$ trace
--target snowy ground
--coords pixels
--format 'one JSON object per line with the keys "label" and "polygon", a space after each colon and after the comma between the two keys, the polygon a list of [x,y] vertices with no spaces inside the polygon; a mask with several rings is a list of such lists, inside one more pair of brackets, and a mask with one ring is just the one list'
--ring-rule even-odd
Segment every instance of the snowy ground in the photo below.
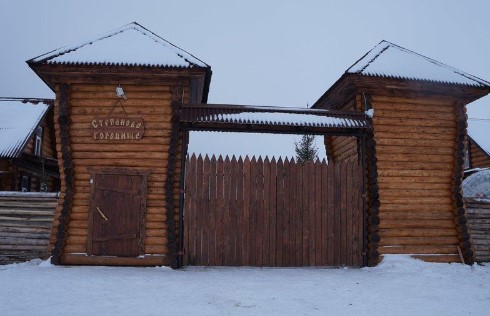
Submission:
{"label": "snowy ground", "polygon": [[389,256],[376,268],[350,269],[303,268],[214,268],[192,267],[176,271],[166,268],[68,267],[56,267],[40,260],[19,264],[0,266],[0,315],[212,315],[422,315],[490,315],[490,265],[469,267],[459,264],[431,264],[401,256]]}

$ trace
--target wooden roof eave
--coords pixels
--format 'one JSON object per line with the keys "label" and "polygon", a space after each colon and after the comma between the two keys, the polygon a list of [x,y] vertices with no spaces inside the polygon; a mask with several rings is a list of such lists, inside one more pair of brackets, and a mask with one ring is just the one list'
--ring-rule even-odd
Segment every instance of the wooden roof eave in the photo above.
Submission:
{"label": "wooden roof eave", "polygon": [[170,84],[187,83],[194,78],[204,78],[204,83],[202,101],[204,104],[207,100],[212,73],[210,66],[205,68],[197,67],[190,68],[172,67],[130,66],[122,65],[91,65],[81,64],[77,65],[69,64],[58,64],[36,63],[31,61],[27,61],[28,66],[54,91],[57,84],[69,82],[70,83],[93,83],[100,84],[104,83],[115,84],[125,81],[144,84],[159,84],[166,83]]}
{"label": "wooden roof eave", "polygon": [[383,95],[398,97],[415,97],[419,98],[424,97],[441,97],[453,98],[466,104],[474,101],[490,93],[490,86],[474,86],[418,80],[361,75],[357,74],[346,73],[333,84],[314,104],[311,108],[337,109],[348,101],[357,93],[363,93]]}

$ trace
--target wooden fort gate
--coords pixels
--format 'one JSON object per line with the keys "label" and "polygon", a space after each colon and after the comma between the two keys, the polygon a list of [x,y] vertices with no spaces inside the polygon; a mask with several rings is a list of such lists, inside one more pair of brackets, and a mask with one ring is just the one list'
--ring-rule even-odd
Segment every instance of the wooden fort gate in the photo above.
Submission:
{"label": "wooden fort gate", "polygon": [[[358,149],[356,159],[339,161],[300,163],[293,160],[252,158],[190,157],[185,163],[185,198],[180,231],[180,251],[184,265],[239,266],[365,266],[365,208],[363,196],[365,190],[363,150]],[[245,106],[201,105],[185,107],[182,111],[181,120],[186,130],[203,130],[286,133],[308,133],[324,135],[338,135],[358,137],[359,149],[363,148],[364,140],[363,129],[369,126],[363,114],[349,114],[324,111],[249,107]],[[286,118],[282,122],[267,120],[285,114]]]}

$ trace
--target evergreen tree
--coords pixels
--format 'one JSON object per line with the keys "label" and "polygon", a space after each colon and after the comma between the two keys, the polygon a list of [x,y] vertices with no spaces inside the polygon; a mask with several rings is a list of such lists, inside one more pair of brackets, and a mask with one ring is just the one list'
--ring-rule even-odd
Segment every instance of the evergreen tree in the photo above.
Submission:
{"label": "evergreen tree", "polygon": [[318,159],[318,149],[315,145],[314,141],[316,136],[312,135],[306,135],[306,134],[302,136],[301,141],[297,142],[295,141],[296,160],[301,163],[312,162]]}

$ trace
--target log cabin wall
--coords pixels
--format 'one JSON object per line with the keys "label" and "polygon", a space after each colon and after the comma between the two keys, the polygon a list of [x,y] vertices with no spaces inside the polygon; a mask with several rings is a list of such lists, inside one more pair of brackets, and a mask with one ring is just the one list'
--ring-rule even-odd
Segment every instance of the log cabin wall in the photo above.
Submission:
{"label": "log cabin wall", "polygon": [[379,230],[380,239],[379,250],[381,255],[386,254],[409,253],[428,261],[451,262],[460,261],[458,250],[460,239],[459,229],[455,215],[454,193],[450,192],[455,176],[458,125],[457,121],[458,117],[454,99],[448,98],[426,97],[422,98],[392,97],[373,94],[371,103],[374,113],[373,120],[376,151],[380,204],[379,215],[380,219]]}
{"label": "log cabin wall", "polygon": [[[166,206],[165,189],[172,125],[172,85],[121,84],[128,99],[122,101],[122,107],[116,105],[113,114],[122,114],[124,110],[128,116],[141,116],[144,122],[145,130],[143,138],[139,141],[117,142],[101,140],[95,141],[89,124],[96,116],[107,116],[117,101],[114,84],[88,84],[78,83],[67,86],[67,97],[69,116],[68,128],[73,176],[73,196],[67,231],[67,238],[62,251],[63,255],[60,262],[66,264],[120,264],[143,265],[168,264],[168,223]],[[117,260],[113,262],[90,261],[76,254],[87,254],[87,247],[90,198],[90,169],[105,168],[127,168],[135,170],[149,170],[147,188],[144,247],[145,258],[131,261]],[[62,151],[63,145],[62,126],[56,118],[55,123],[59,164],[61,172],[61,194],[56,211],[51,238],[51,248],[55,244],[59,221],[65,201],[68,185],[66,175],[70,173],[65,156]],[[179,200],[180,164],[176,163],[173,185],[174,202]],[[60,86],[57,86],[55,106],[55,118],[60,117],[60,103],[63,99],[60,93]],[[189,85],[178,85],[182,91],[179,102],[189,101]],[[179,134],[176,160],[180,161],[182,139]],[[175,216],[169,221],[178,221],[178,202],[173,204]]]}
{"label": "log cabin wall", "polygon": [[[357,161],[358,157],[358,140],[356,137],[348,136],[333,136],[329,137],[325,137],[325,143],[327,155],[329,160],[336,161],[348,160]],[[350,101],[345,103],[340,109],[346,111],[356,111],[357,101],[355,104],[353,99]]]}
{"label": "log cabin wall", "polygon": [[489,155],[482,150],[479,146],[472,141],[470,139],[469,143],[469,147],[470,153],[469,152],[470,162],[470,168],[489,168],[490,166],[490,159]]}

